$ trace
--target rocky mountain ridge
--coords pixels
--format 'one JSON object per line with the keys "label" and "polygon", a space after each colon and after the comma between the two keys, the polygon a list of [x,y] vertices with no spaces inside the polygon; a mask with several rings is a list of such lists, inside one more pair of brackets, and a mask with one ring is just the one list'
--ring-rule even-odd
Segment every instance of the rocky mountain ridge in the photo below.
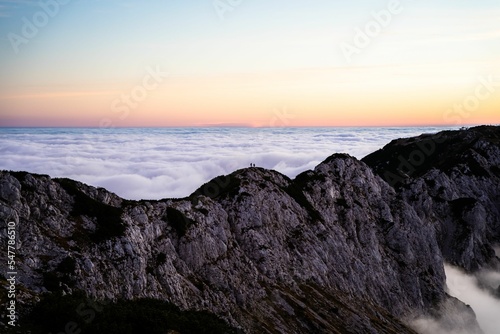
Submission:
{"label": "rocky mountain ridge", "polygon": [[[127,201],[101,188],[95,188],[70,180],[19,172],[0,172],[0,224],[2,239],[6,238],[5,227],[8,221],[16,222],[18,233],[20,303],[27,308],[44,292],[71,294],[81,290],[96,300],[151,298],[168,301],[184,309],[207,310],[225,319],[233,326],[250,333],[416,333],[407,325],[411,319],[422,315],[442,317],[441,309],[456,310],[456,316],[447,312],[449,326],[467,326],[470,333],[481,333],[472,311],[457,300],[447,295],[443,265],[445,259],[469,271],[499,264],[492,247],[500,243],[499,175],[494,173],[500,165],[499,127],[487,127],[435,136],[446,145],[445,137],[472,143],[469,154],[489,175],[469,172],[458,157],[457,163],[444,171],[430,168],[411,175],[398,173],[398,184],[384,181],[383,162],[392,160],[383,155],[367,157],[364,162],[343,154],[332,155],[313,170],[302,173],[293,180],[275,171],[252,167],[213,179],[187,198],[155,201]],[[397,142],[386,146],[398,160],[398,150],[407,150]],[[4,272],[6,261],[4,253],[0,257],[0,270]],[[448,155],[466,154],[449,149]]]}
{"label": "rocky mountain ridge", "polygon": [[413,206],[419,214],[420,218],[435,224],[439,244],[446,261],[469,271],[475,271],[496,259],[494,248],[500,241],[500,134],[499,127],[481,126],[462,131],[445,131],[433,136],[427,135],[406,139],[395,140],[382,149],[364,158],[363,161],[372,167],[375,172],[395,187],[405,200]]}

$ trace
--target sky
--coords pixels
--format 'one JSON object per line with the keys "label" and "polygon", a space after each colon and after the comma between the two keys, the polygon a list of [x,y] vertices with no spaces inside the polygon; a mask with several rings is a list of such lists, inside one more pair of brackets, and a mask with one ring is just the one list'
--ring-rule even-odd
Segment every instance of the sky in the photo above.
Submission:
{"label": "sky", "polygon": [[500,3],[496,0],[444,0],[437,3],[429,0],[351,1],[316,0],[312,2],[293,0],[160,0],[143,1],[127,0],[0,0],[0,126],[83,126],[92,127],[199,126],[379,126],[499,124],[500,119]]}

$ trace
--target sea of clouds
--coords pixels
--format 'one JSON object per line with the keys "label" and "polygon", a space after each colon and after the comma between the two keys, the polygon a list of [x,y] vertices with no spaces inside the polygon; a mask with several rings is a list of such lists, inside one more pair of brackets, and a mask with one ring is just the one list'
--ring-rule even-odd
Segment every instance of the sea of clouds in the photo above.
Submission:
{"label": "sea of clouds", "polygon": [[95,186],[103,187],[127,199],[157,199],[187,196],[204,183],[219,175],[227,174],[254,163],[258,166],[276,170],[290,177],[294,177],[301,172],[313,168],[333,153],[347,153],[360,159],[385,145],[394,139],[437,132],[445,128],[408,128],[144,128],[116,129],[6,128],[0,129],[0,170],[25,171],[59,177],[67,177]]}

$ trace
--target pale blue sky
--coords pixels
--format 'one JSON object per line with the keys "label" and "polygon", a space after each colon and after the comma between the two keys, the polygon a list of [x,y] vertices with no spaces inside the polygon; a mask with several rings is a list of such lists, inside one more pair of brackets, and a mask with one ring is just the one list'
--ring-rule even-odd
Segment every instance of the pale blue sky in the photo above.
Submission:
{"label": "pale blue sky", "polygon": [[[25,1],[0,1],[0,93],[21,95],[38,89],[54,92],[61,88],[77,90],[132,85],[144,72],[144,68],[153,64],[164,68],[174,77],[203,77],[284,71],[300,71],[306,69],[356,69],[355,76],[363,67],[366,78],[372,78],[373,69],[383,67],[398,68],[396,76],[408,76],[416,86],[437,80],[454,84],[474,81],[478,75],[500,72],[500,4],[499,0],[459,1],[401,0],[402,13],[393,16],[389,25],[370,41],[370,45],[347,61],[340,47],[344,43],[352,43],[357,28],[363,29],[368,22],[373,21],[371,13],[387,9],[389,1],[349,1],[243,0],[221,18],[212,0],[173,1],[95,0],[67,0],[39,31],[24,44],[19,44],[17,54],[12,46],[12,34],[23,37],[24,17],[33,22],[33,16],[42,11],[40,3],[50,3],[57,0]],[[228,5],[230,0],[217,0]],[[389,70],[387,74],[392,78],[395,74]]]}

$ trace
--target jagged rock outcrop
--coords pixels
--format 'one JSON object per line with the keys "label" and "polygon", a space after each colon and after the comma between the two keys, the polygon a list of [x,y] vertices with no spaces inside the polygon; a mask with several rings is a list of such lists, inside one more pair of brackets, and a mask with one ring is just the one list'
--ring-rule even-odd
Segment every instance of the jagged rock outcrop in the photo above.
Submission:
{"label": "jagged rock outcrop", "polygon": [[[446,296],[443,256],[448,257],[446,245],[455,253],[453,240],[445,241],[445,228],[458,230],[462,225],[455,218],[461,216],[467,226],[478,217],[484,218],[484,227],[471,228],[473,236],[458,240],[461,265],[485,263],[493,258],[489,250],[495,240],[493,220],[498,211],[491,213],[489,205],[497,207],[498,181],[490,180],[497,190],[473,192],[488,184],[471,176],[467,179],[431,170],[421,178],[409,180],[395,190],[364,163],[346,155],[333,155],[311,171],[304,172],[293,180],[279,173],[259,168],[244,169],[208,182],[187,198],[155,201],[126,201],[103,189],[97,189],[74,181],[20,172],[0,172],[0,226],[3,239],[6,221],[16,221],[19,238],[19,278],[22,292],[17,298],[28,306],[40,294],[47,291],[62,291],[69,293],[80,290],[95,298],[126,299],[150,297],[169,301],[185,309],[209,310],[247,333],[415,333],[401,321],[413,315],[432,314],[441,305],[460,308],[460,303]],[[448,206],[441,208],[432,193],[445,186],[445,181],[456,185],[444,199]],[[476,198],[477,202],[454,206],[453,201],[463,197],[454,191]],[[484,157],[493,167],[500,158],[494,148],[486,148],[497,160]],[[4,272],[5,261],[3,253],[0,257],[0,270]],[[432,189],[425,178],[432,179],[439,187]],[[478,330],[476,321],[471,321],[472,330]],[[454,213],[449,220],[444,220],[447,213]]]}
{"label": "jagged rock outcrop", "polygon": [[375,170],[375,172],[386,180],[402,195],[405,201],[413,206],[421,219],[434,224],[440,248],[446,261],[469,271],[475,271],[487,265],[498,267],[499,263],[494,250],[495,245],[500,244],[500,127],[482,126],[460,131],[445,131],[435,135],[424,135],[413,138],[395,140],[380,150],[362,159]]}

